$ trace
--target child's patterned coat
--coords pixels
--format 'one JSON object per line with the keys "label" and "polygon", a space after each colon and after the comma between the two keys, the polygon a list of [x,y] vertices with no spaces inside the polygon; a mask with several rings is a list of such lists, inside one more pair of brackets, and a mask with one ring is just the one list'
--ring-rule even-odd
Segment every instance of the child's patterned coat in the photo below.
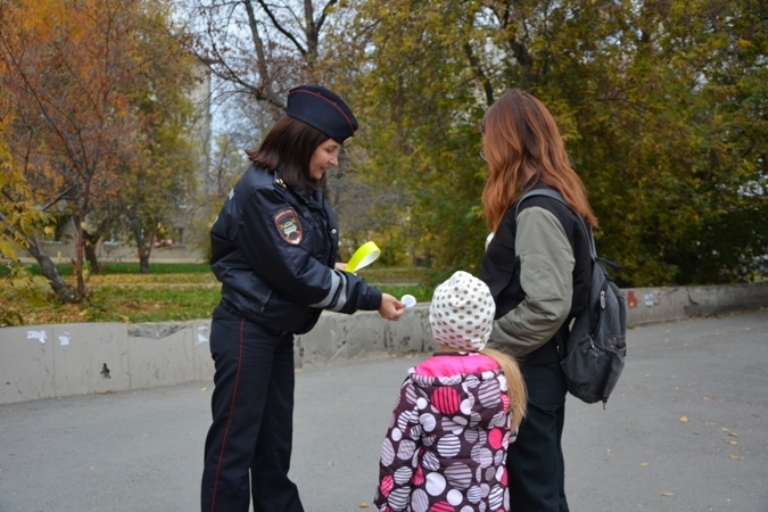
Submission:
{"label": "child's patterned coat", "polygon": [[379,486],[374,501],[376,509],[382,512],[396,511],[431,512],[493,512],[510,510],[505,463],[508,444],[513,441],[510,430],[510,411],[506,380],[495,359],[476,353],[444,353],[435,355],[423,363],[409,370],[394,409],[392,421],[382,446]]}

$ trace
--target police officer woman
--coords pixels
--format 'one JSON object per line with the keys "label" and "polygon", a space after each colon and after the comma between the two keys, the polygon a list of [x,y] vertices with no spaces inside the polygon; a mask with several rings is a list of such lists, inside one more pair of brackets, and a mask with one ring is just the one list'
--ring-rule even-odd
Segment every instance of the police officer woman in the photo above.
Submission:
{"label": "police officer woman", "polygon": [[296,485],[288,478],[291,453],[294,394],[293,336],[310,331],[324,309],[350,314],[358,310],[376,310],[387,320],[398,320],[405,307],[394,297],[366,284],[360,277],[343,271],[344,265],[336,263],[339,234],[334,215],[322,192],[326,172],[337,164],[342,145],[359,127],[349,107],[335,94],[317,85],[305,85],[289,90],[286,113],[267,134],[258,150],[247,153],[252,163],[231,192],[211,230],[212,255],[211,266],[222,287],[222,299],[213,312],[210,347],[215,364],[212,410],[213,420],[206,439],[201,496],[202,512],[247,511],[252,495],[255,512],[303,512]]}

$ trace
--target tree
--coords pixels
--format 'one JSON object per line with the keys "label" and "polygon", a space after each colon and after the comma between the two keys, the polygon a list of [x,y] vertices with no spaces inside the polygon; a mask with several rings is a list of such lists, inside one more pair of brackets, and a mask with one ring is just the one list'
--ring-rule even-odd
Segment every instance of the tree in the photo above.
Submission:
{"label": "tree", "polygon": [[191,24],[186,28],[194,37],[193,48],[202,61],[208,64],[213,74],[230,87],[229,92],[266,105],[268,112],[279,115],[283,110],[287,90],[306,81],[328,84],[333,71],[317,65],[325,56],[327,49],[323,47],[323,33],[338,15],[337,0],[325,0],[317,7],[315,2],[282,0],[275,2],[260,0],[241,0],[234,2],[223,0],[196,0],[183,5],[190,13]]}
{"label": "tree", "polygon": [[[30,246],[30,240],[34,235],[35,229],[49,224],[52,220],[45,213],[37,209],[31,200],[31,194],[22,174],[16,166],[2,137],[0,136],[0,256],[10,261],[8,276],[0,278],[0,293],[12,296],[15,300],[8,301],[19,305],[0,311],[0,326],[23,324],[24,320],[22,315],[23,305],[29,301],[44,301],[46,289],[50,290],[44,278],[33,276],[22,266],[13,264],[18,262],[17,253]],[[0,119],[0,135],[4,133],[2,121]],[[61,281],[57,286],[65,284]]]}
{"label": "tree", "polygon": [[[355,11],[343,0],[304,1],[286,0],[268,2],[261,0],[244,0],[233,2],[218,0],[197,0],[183,3],[190,14],[187,29],[193,38],[192,49],[209,67],[220,85],[222,100],[232,115],[221,130],[240,151],[258,146],[263,135],[283,113],[288,90],[302,83],[319,83],[339,93],[347,100],[353,97],[349,74],[356,73],[352,67],[343,68],[348,72],[339,73],[340,65],[353,39],[344,32],[345,23]],[[327,191],[329,198],[336,206],[348,245],[353,245],[367,236],[386,214],[378,216],[362,215],[364,204],[376,203],[380,206],[395,207],[390,201],[370,193],[371,187],[357,183],[356,161],[352,158],[343,158],[340,166],[328,182]],[[390,193],[387,198],[397,197],[397,193]],[[245,169],[235,169],[237,176]]]}
{"label": "tree", "polygon": [[627,286],[734,281],[747,278],[751,260],[767,252],[765,214],[766,96],[766,11],[762,3],[744,0],[726,6],[716,1],[623,3],[606,0],[561,2],[460,0],[423,2],[369,0],[360,4],[354,35],[360,41],[349,63],[362,62],[357,70],[364,125],[369,126],[365,171],[373,182],[386,182],[405,191],[422,252],[429,254],[438,270],[469,266],[480,260],[485,229],[476,214],[485,170],[473,157],[480,146],[479,122],[483,111],[508,87],[523,87],[544,101],[558,120],[574,166],[585,182],[601,225],[597,233],[600,253],[624,263],[624,270],[615,276]]}
{"label": "tree", "polygon": [[18,111],[27,114],[16,128],[21,132],[30,134],[29,152],[44,165],[27,170],[36,174],[28,178],[37,184],[36,190],[55,191],[69,190],[67,208],[75,227],[77,300],[85,296],[83,273],[83,228],[86,216],[91,212],[93,198],[117,187],[110,170],[129,130],[127,98],[116,85],[131,83],[136,68],[130,61],[134,55],[130,42],[131,25],[127,21],[131,2],[84,2],[72,7],[65,2],[31,2],[22,1],[4,5],[3,29],[0,36],[7,73],[3,89],[13,95]]}
{"label": "tree", "polygon": [[[36,203],[56,208],[71,218],[75,229],[75,273],[77,282],[74,294],[58,294],[61,300],[80,300],[85,297],[84,262],[87,223],[92,215],[96,226],[107,218],[110,205],[121,192],[121,178],[116,171],[124,168],[133,155],[140,155],[148,146],[145,130],[158,118],[141,111],[140,101],[170,88],[170,80],[160,88],[160,77],[166,70],[159,58],[179,57],[178,50],[165,57],[158,52],[171,47],[164,41],[173,41],[167,27],[151,22],[153,16],[163,13],[161,0],[88,0],[74,3],[49,0],[38,2],[20,0],[12,2],[3,1],[0,19],[0,59],[2,88],[8,99],[4,115],[13,115],[13,123],[9,128],[9,146],[24,170],[24,177],[34,191]],[[55,280],[55,269],[38,243],[27,248],[41,263],[48,279]],[[157,115],[173,116],[179,113],[167,109]]]}
{"label": "tree", "polygon": [[363,92],[355,100],[359,110],[367,159],[360,164],[362,173],[371,185],[388,190],[400,190],[404,198],[399,210],[406,213],[404,230],[409,240],[404,250],[438,270],[434,280],[439,280],[456,268],[476,270],[481,258],[486,231],[479,216],[479,200],[484,180],[484,165],[478,154],[480,147],[479,119],[486,98],[481,90],[475,89],[476,69],[470,66],[467,55],[473,45],[481,45],[485,34],[476,26],[475,19],[481,15],[479,2],[423,2],[395,1],[385,10],[378,2],[364,2],[357,19],[356,38],[364,41],[349,58],[351,62],[363,62],[356,89]]}
{"label": "tree", "polygon": [[149,260],[154,246],[159,240],[168,238],[166,230],[179,215],[195,217],[192,206],[197,197],[199,166],[205,148],[193,147],[194,137],[187,134],[194,132],[194,113],[190,97],[197,80],[195,73],[196,58],[188,52],[178,38],[183,36],[171,34],[168,28],[170,24],[170,12],[158,4],[146,7],[136,22],[137,31],[148,36],[137,40],[137,52],[144,58],[144,64],[138,71],[138,78],[142,86],[130,88],[131,97],[129,102],[137,129],[132,151],[120,154],[118,166],[121,176],[122,191],[116,198],[121,223],[130,234],[136,246],[141,273],[149,273]]}
{"label": "tree", "polygon": [[[26,249],[29,245],[29,240],[37,227],[46,225],[52,220],[43,212],[37,209],[31,200],[31,194],[23,175],[15,165],[4,139],[0,136],[0,191],[0,256],[14,262],[18,261],[17,251]],[[0,135],[4,133],[2,119],[0,119]]]}

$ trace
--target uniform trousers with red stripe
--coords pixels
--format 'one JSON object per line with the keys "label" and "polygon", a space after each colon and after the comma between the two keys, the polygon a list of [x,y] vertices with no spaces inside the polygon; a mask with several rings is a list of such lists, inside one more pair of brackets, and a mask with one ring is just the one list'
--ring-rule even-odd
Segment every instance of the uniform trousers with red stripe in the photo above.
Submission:
{"label": "uniform trousers with red stripe", "polygon": [[213,313],[210,341],[210,349],[215,363],[214,388],[212,396],[212,410],[213,420],[206,439],[201,494],[201,512],[248,512],[251,496],[255,512],[304,512],[296,486],[288,477],[292,445],[294,394],[295,380],[293,350],[293,335],[277,333],[240,317],[218,306]]}

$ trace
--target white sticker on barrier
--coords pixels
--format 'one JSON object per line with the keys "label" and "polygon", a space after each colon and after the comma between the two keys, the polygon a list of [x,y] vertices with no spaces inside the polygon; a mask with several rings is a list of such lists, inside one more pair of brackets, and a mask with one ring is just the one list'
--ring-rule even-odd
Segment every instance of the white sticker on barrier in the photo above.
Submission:
{"label": "white sticker on barrier", "polygon": [[208,330],[209,330],[207,326],[200,326],[202,327],[198,327],[197,334],[197,340],[198,344],[202,344],[210,342],[209,341],[208,334]]}
{"label": "white sticker on barrier", "polygon": [[27,339],[33,339],[37,340],[42,344],[44,344],[46,340],[46,331],[27,331]]}

